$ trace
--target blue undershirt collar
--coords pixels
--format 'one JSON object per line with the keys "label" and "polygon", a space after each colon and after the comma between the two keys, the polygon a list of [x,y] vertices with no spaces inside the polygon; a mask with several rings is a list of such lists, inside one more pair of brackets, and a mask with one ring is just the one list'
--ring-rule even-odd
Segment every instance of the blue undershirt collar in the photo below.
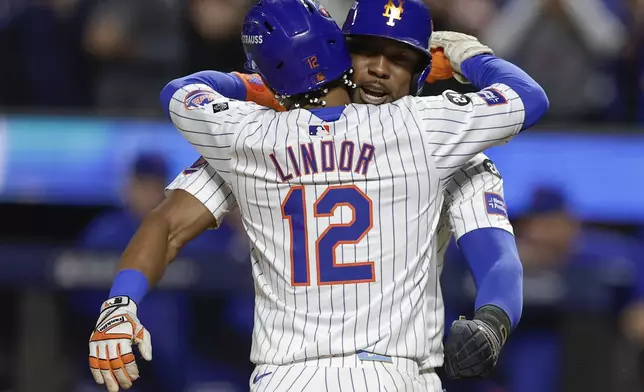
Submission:
{"label": "blue undershirt collar", "polygon": [[339,106],[329,107],[310,109],[309,111],[317,117],[324,121],[330,122],[338,120],[346,107],[347,106]]}

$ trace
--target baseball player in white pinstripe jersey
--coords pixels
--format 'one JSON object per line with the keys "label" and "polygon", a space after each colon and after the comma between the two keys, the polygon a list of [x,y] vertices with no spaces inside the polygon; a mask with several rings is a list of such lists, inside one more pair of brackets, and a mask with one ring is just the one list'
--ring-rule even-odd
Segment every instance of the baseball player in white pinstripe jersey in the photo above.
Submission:
{"label": "baseball player in white pinstripe jersey", "polygon": [[[150,359],[149,335],[136,319],[136,306],[150,285],[155,283],[182,244],[219,220],[237,202],[253,246],[252,257],[257,296],[252,361],[258,365],[250,384],[252,390],[414,390],[420,388],[418,364],[429,358],[425,290],[429,280],[430,258],[437,253],[434,241],[444,185],[458,169],[481,149],[501,142],[534,123],[547,109],[547,99],[537,84],[514,66],[492,56],[477,40],[453,34],[444,34],[444,49],[457,70],[478,86],[491,86],[485,91],[467,96],[453,93],[427,98],[407,97],[385,106],[349,105],[346,77],[350,72],[350,59],[343,59],[342,36],[313,34],[328,17],[314,2],[299,3],[308,11],[301,13],[312,35],[302,41],[290,42],[292,51],[312,54],[306,58],[311,78],[293,82],[279,80],[280,68],[286,67],[289,76],[298,72],[286,63],[290,52],[283,51],[284,60],[263,58],[253,51],[279,47],[293,36],[274,27],[280,25],[269,7],[289,2],[285,0],[261,3],[261,12],[250,13],[245,25],[246,51],[270,86],[295,108],[285,114],[222,97],[207,72],[175,80],[165,88],[161,99],[178,129],[204,156],[206,162],[194,166],[197,183],[173,185],[192,193],[176,192],[144,223],[123,256],[122,266],[90,342],[90,366],[98,383],[107,383],[109,391],[128,386],[138,375],[130,344],[137,343],[144,358]],[[427,56],[425,70],[416,81],[422,83],[429,69]],[[289,21],[302,30],[290,8]],[[233,192],[222,196],[212,184]],[[174,217],[181,210],[192,219]],[[327,100],[331,108],[315,108]],[[313,79],[316,88],[305,87]]]}
{"label": "baseball player in white pinstripe jersey", "polygon": [[[430,272],[427,287],[427,326],[430,350],[429,357],[421,366],[421,379],[428,390],[433,390],[440,385],[434,369],[443,364],[442,340],[444,324],[444,316],[441,291],[438,282],[447,246],[453,234],[457,241],[464,235],[480,229],[491,228],[499,229],[512,235],[513,231],[505,209],[503,182],[501,175],[493,163],[484,153],[477,155],[451,177],[445,188],[445,196],[438,226],[436,245],[437,255],[430,265]],[[221,177],[204,165],[206,160],[200,160],[197,164],[179,174],[166,189],[171,190],[181,189],[198,196],[220,221],[236,204],[232,191]],[[238,96],[279,109],[278,103],[274,100],[273,95],[261,82],[258,75],[238,74],[223,74],[215,75],[219,80],[220,88],[232,80],[230,87],[221,89],[228,96]],[[516,292],[508,294],[517,298],[519,313],[522,293],[519,286]],[[518,260],[509,267],[520,277],[521,265]],[[487,242],[477,248],[480,252],[486,252],[488,248],[494,247],[493,242]],[[433,61],[441,61],[439,57]]]}

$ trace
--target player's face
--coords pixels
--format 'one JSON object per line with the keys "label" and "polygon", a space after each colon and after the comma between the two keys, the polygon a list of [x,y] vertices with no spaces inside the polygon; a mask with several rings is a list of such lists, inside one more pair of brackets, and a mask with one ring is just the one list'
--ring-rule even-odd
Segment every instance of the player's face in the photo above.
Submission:
{"label": "player's face", "polygon": [[353,81],[358,85],[352,97],[353,102],[378,105],[391,102],[410,94],[411,78],[421,59],[421,54],[416,50],[402,43],[386,38],[362,36],[363,37],[349,37],[347,41],[352,58],[354,73]]}

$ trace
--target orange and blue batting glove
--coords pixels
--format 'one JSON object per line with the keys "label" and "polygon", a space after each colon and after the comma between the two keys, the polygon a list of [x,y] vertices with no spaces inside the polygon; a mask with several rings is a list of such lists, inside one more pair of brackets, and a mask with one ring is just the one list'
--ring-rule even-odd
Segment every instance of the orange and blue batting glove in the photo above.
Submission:
{"label": "orange and blue batting glove", "polygon": [[95,328],[90,337],[89,344],[89,363],[91,372],[96,382],[101,385],[105,384],[109,392],[118,392],[119,388],[130,389],[133,381],[139,378],[139,372],[132,346],[138,344],[138,349],[143,359],[150,361],[152,357],[151,336],[137,318],[137,304],[127,296],[115,296],[104,302]]}

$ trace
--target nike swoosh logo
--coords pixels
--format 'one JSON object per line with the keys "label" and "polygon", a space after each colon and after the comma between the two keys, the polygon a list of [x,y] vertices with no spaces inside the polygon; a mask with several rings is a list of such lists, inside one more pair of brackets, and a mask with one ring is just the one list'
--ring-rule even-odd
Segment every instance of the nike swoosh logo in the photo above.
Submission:
{"label": "nike swoosh logo", "polygon": [[260,374],[259,374],[254,377],[253,384],[255,384],[260,380],[265,377],[273,373],[271,372],[266,372],[268,373]]}

